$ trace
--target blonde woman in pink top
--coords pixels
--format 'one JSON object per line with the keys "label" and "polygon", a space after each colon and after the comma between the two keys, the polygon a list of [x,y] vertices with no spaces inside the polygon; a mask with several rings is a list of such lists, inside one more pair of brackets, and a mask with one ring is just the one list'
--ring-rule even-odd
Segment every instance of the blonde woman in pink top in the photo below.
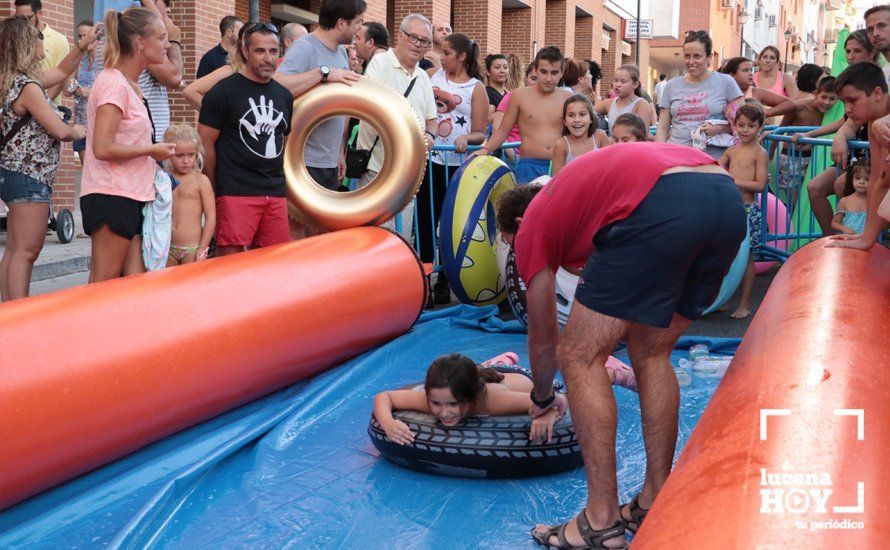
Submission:
{"label": "blonde woman in pink top", "polygon": [[95,81],[89,97],[87,112],[88,124],[86,154],[84,164],[81,197],[84,231],[92,237],[91,283],[145,271],[141,250],[142,209],[145,203],[155,199],[154,178],[158,167],[156,162],[172,157],[176,145],[169,143],[152,144],[153,127],[148,109],[137,81],[140,73],[150,65],[164,63],[168,44],[166,29],[152,4],[150,9],[134,7],[121,12],[107,12],[105,19],[105,67]]}

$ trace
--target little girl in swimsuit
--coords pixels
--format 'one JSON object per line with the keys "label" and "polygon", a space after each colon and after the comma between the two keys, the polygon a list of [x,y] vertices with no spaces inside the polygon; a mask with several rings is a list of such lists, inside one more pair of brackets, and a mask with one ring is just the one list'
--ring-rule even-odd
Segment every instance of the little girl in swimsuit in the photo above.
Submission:
{"label": "little girl in swimsuit", "polygon": [[555,177],[561,170],[573,160],[585,153],[609,145],[609,139],[605,132],[596,128],[593,105],[587,97],[579,94],[571,95],[565,102],[563,109],[563,117],[564,125],[561,138],[554,144],[551,176]]}
{"label": "little girl in swimsuit", "polygon": [[183,124],[172,125],[165,133],[164,141],[176,144],[176,152],[166,163],[166,167],[180,182],[173,193],[173,222],[171,244],[167,263],[168,267],[207,259],[210,242],[215,230],[216,214],[214,193],[209,179],[200,172],[203,151],[197,131],[193,127]]}
{"label": "little girl in swimsuit", "polygon": [[869,159],[859,159],[848,169],[847,180],[844,195],[837,204],[837,210],[832,220],[831,228],[836,231],[847,234],[858,234],[864,232],[867,209],[867,191],[870,172]]}
{"label": "little girl in swimsuit", "polygon": [[[415,436],[405,423],[392,417],[393,410],[414,410],[432,414],[445,426],[454,426],[466,417],[474,415],[514,415],[527,414],[533,405],[529,395],[534,385],[529,377],[519,372],[500,372],[491,367],[504,366],[517,371],[525,370],[515,365],[519,359],[514,353],[508,352],[478,365],[469,357],[456,353],[439,357],[432,362],[427,371],[423,392],[407,389],[385,391],[377,395],[374,402],[374,415],[390,440],[401,445],[411,445]],[[552,408],[532,421],[529,439],[533,441],[550,440],[554,424],[566,410],[565,397],[558,393]],[[630,367],[611,357],[606,366],[610,376],[616,384],[635,389],[635,378]]]}

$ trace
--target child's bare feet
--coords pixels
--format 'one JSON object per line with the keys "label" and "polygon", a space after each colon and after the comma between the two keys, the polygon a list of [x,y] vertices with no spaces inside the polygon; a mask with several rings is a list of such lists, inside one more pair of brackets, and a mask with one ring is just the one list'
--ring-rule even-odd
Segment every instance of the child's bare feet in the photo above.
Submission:
{"label": "child's bare feet", "polygon": [[742,319],[747,318],[750,314],[750,308],[746,307],[739,306],[734,312],[730,314],[730,317],[736,319]]}

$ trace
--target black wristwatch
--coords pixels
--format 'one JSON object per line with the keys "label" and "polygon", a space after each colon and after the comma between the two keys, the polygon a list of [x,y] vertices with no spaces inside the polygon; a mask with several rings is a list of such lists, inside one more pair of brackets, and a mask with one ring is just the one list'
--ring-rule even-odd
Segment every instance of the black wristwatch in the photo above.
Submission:
{"label": "black wristwatch", "polygon": [[556,392],[551,393],[550,397],[543,400],[538,400],[535,393],[534,388],[530,393],[530,398],[534,405],[541,409],[544,409],[552,405],[556,398]]}
{"label": "black wristwatch", "polygon": [[328,79],[330,74],[330,68],[327,66],[323,65],[319,67],[321,72],[322,77],[321,82],[323,83],[327,82]]}

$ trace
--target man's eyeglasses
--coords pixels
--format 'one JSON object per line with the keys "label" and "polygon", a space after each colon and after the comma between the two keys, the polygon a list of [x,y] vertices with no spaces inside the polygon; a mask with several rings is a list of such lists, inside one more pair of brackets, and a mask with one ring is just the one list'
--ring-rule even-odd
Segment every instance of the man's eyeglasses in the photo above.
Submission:
{"label": "man's eyeglasses", "polygon": [[249,23],[246,28],[244,32],[245,35],[254,33],[263,30],[279,35],[279,30],[277,26],[271,23],[265,22],[256,22],[254,23]]}
{"label": "man's eyeglasses", "polygon": [[407,38],[410,43],[418,46],[425,47],[429,47],[431,44],[431,40],[414,34],[403,31],[401,31]]}

